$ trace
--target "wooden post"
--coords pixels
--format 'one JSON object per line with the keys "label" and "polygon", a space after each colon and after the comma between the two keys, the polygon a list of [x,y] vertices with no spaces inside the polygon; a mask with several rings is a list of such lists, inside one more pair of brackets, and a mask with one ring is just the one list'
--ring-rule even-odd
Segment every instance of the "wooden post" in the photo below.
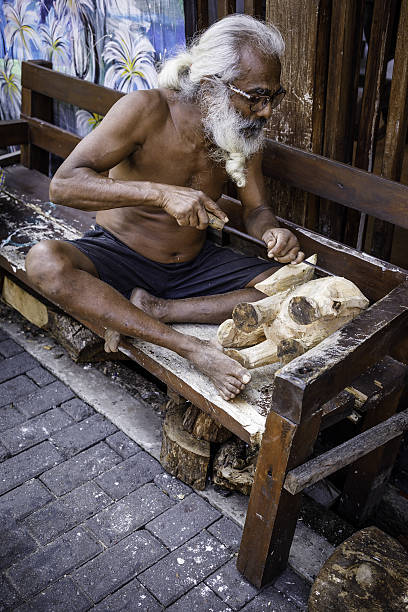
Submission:
{"label": "wooden post", "polygon": [[[53,119],[53,99],[25,87],[24,86],[24,80],[26,65],[25,61],[22,64],[22,94],[21,113],[26,116],[33,117],[52,123]],[[49,153],[46,151],[32,144],[26,144],[21,146],[21,163],[28,168],[35,169],[47,175],[49,170]],[[32,60],[31,63],[35,63],[48,68],[52,68],[52,63],[44,60]]]}

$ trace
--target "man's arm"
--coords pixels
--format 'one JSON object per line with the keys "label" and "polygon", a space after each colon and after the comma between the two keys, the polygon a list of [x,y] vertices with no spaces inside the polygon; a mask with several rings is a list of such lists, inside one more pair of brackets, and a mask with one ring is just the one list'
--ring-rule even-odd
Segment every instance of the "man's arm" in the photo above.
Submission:
{"label": "man's arm", "polygon": [[151,131],[157,129],[167,118],[167,102],[158,90],[134,92],[123,97],[111,108],[99,126],[84,138],[80,142],[56,172],[50,187],[50,199],[59,204],[90,211],[95,211],[143,205],[159,206],[176,219],[179,225],[196,227],[203,230],[208,224],[207,209],[225,222],[227,216],[205,193],[190,188],[139,180],[119,180],[102,175],[126,159],[142,146]]}
{"label": "man's arm", "polygon": [[304,258],[304,254],[300,249],[299,243],[295,235],[289,230],[280,227],[272,209],[267,202],[267,192],[262,171],[262,151],[250,160],[247,169],[247,179],[246,186],[238,190],[240,198],[244,208],[243,216],[247,232],[251,235],[264,241],[266,245],[269,257],[274,259],[281,263],[300,263]]}

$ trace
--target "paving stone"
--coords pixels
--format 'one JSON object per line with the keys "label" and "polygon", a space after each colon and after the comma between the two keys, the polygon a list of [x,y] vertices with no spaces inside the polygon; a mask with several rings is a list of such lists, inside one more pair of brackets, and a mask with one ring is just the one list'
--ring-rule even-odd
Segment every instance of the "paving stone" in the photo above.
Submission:
{"label": "paving stone", "polygon": [[242,612],[299,612],[299,608],[292,602],[287,599],[282,595],[272,586],[265,589],[245,606],[242,610]]}
{"label": "paving stone", "polygon": [[192,492],[192,489],[187,485],[179,480],[174,476],[171,475],[166,472],[161,472],[163,473],[158,474],[154,479],[155,484],[162,490],[171,498],[177,501],[183,500],[186,496]]}
{"label": "paving stone", "polygon": [[0,434],[0,441],[14,454],[41,442],[49,437],[53,432],[58,431],[67,427],[72,423],[72,419],[58,407],[48,411],[18,425]]}
{"label": "paving stone", "polygon": [[10,338],[9,334],[2,329],[0,327],[0,339],[1,341]]}
{"label": "paving stone", "polygon": [[233,551],[235,551],[239,548],[242,536],[242,529],[238,525],[225,516],[207,528],[207,530],[224,544],[228,548]]}
{"label": "paving stone", "polygon": [[153,484],[146,484],[127,496],[126,498],[116,503],[87,521],[87,525],[99,539],[108,545],[115,543],[141,527],[170,507],[174,503]]}
{"label": "paving stone", "polygon": [[44,387],[39,389],[35,392],[15,402],[15,406],[28,417],[32,417],[42,413],[52,408],[73,397],[74,394],[70,388],[57,379],[56,381]]}
{"label": "paving stone", "polygon": [[155,475],[163,470],[159,462],[144,451],[143,451],[124,461],[120,464],[102,475],[97,480],[98,484],[114,499],[119,499],[150,481],[152,481]]}
{"label": "paving stone", "polygon": [[24,348],[22,347],[11,339],[6,339],[1,341],[0,342],[0,353],[3,357],[8,358],[16,355],[20,353],[24,352]]}
{"label": "paving stone", "polygon": [[203,529],[220,517],[220,513],[195,493],[192,493],[183,500],[146,525],[146,528],[162,541],[171,550],[173,550],[197,534]]}
{"label": "paving stone", "polygon": [[11,405],[12,406],[4,406],[0,408],[0,432],[7,430],[25,421],[26,417],[18,411],[15,407]]}
{"label": "paving stone", "polygon": [[52,492],[59,496],[64,494],[99,475],[112,467],[121,460],[121,457],[105,444],[102,442],[82,452],[42,475],[41,479]]}
{"label": "paving stone", "polygon": [[[17,400],[34,392],[39,388],[34,384],[35,383],[24,375],[21,375],[0,384],[0,407],[5,406]],[[4,362],[5,360],[0,363],[0,372]]]}
{"label": "paving stone", "polygon": [[234,558],[204,581],[222,600],[235,610],[238,610],[258,594],[258,590],[245,579],[236,567],[236,556]]}
{"label": "paving stone", "polygon": [[0,495],[7,492],[28,480],[38,475],[61,462],[64,459],[54,446],[47,441],[45,441],[36,446],[21,453],[9,459],[0,464]]}
{"label": "paving stone", "polygon": [[212,573],[229,559],[229,554],[223,544],[206,532],[202,532],[194,538],[139,575],[138,578],[165,607],[169,605]]}
{"label": "paving stone", "polygon": [[35,537],[42,544],[46,544],[61,534],[71,529],[76,525],[84,521],[103,509],[112,502],[111,498],[107,495],[94,483],[90,482],[74,490],[35,512],[26,519],[24,523]]}
{"label": "paving stone", "polygon": [[77,422],[82,420],[95,413],[94,409],[90,406],[78,398],[76,397],[72,399],[61,404],[61,408],[62,408]]}
{"label": "paving stone", "polygon": [[18,594],[6,578],[5,576],[0,575],[0,612],[4,612],[8,610],[18,604],[22,600]]}
{"label": "paving stone", "polygon": [[0,443],[0,462],[4,461],[6,459],[10,456],[10,451]]}
{"label": "paving stone", "polygon": [[0,558],[0,572],[12,565],[20,559],[32,553],[37,549],[37,545],[35,541],[28,532],[26,528],[15,523],[13,524],[9,523],[1,535]]}
{"label": "paving stone", "polygon": [[143,530],[135,532],[84,565],[74,573],[73,578],[88,596],[96,603],[114,591],[168,553],[167,549],[147,531]]}
{"label": "paving stone", "polygon": [[190,612],[232,612],[230,607],[218,597],[208,586],[203,583],[201,583],[190,591],[169,607],[165,608],[167,612],[186,612],[187,610]]}
{"label": "paving stone", "polygon": [[12,521],[25,518],[30,513],[42,507],[54,498],[44,485],[37,480],[31,480],[0,497],[0,528],[11,520]]}
{"label": "paving stone", "polygon": [[95,414],[87,419],[74,424],[60,432],[52,435],[50,439],[57,449],[64,453],[65,456],[70,457],[100,441],[113,432],[117,430],[116,426],[99,414]]}
{"label": "paving stone", "polygon": [[152,596],[136,578],[92,608],[93,612],[134,612],[139,609],[142,612],[160,612],[164,609]]}
{"label": "paving stone", "polygon": [[38,362],[30,355],[25,351],[22,353],[20,353],[12,357],[4,359],[0,364],[0,384],[19,375],[23,374],[27,371],[38,365]]}
{"label": "paving stone", "polygon": [[294,601],[299,608],[307,611],[308,602],[311,586],[306,580],[298,575],[289,566],[278,578],[273,584],[274,588]]}
{"label": "paving stone", "polygon": [[76,612],[84,612],[90,608],[90,601],[68,577],[64,577],[56,583],[26,603],[18,607],[14,612],[58,612],[62,610]]}
{"label": "paving stone", "polygon": [[47,385],[55,381],[56,379],[50,372],[41,366],[38,366],[26,372],[26,375],[34,381],[38,386],[42,387]]}
{"label": "paving stone", "polygon": [[122,431],[118,431],[118,432],[108,437],[106,441],[113,449],[125,459],[129,458],[142,450],[140,446],[130,438]]}
{"label": "paving stone", "polygon": [[57,540],[15,564],[7,571],[7,575],[19,593],[26,598],[45,589],[49,585],[98,554],[102,549],[101,544],[96,542],[86,530],[81,527],[73,530],[62,536]]}

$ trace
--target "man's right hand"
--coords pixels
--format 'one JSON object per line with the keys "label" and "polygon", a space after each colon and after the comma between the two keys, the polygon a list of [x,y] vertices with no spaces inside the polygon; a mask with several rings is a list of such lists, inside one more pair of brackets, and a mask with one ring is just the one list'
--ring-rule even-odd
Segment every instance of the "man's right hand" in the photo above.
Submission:
{"label": "man's right hand", "polygon": [[161,202],[161,206],[170,216],[174,217],[179,225],[193,227],[202,230],[207,228],[209,221],[207,211],[212,213],[224,223],[228,222],[228,218],[216,203],[203,192],[186,187],[172,186],[166,186],[162,193]]}

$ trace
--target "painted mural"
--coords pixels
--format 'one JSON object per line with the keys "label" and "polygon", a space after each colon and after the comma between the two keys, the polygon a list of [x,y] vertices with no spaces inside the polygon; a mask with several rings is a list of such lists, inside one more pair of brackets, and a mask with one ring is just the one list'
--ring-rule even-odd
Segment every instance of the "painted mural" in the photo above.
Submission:
{"label": "painted mural", "polygon": [[[0,0],[0,119],[10,119],[19,117],[21,100],[20,67],[22,59],[46,59],[52,62],[55,70],[125,92],[155,87],[157,83],[157,68],[159,63],[185,43],[183,0]],[[57,111],[62,126],[83,136],[98,124],[102,117],[60,104]]]}

